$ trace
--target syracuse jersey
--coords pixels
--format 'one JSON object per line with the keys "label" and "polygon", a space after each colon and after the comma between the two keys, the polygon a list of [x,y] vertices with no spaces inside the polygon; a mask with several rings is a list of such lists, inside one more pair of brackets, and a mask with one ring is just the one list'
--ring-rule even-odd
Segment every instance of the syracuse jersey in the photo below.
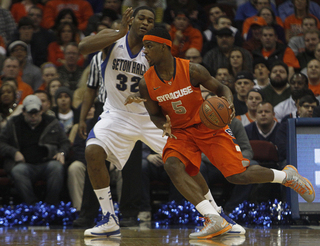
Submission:
{"label": "syracuse jersey", "polygon": [[149,94],[152,100],[157,101],[164,115],[169,115],[171,120],[172,128],[186,128],[192,125],[198,124],[201,122],[199,114],[199,110],[201,105],[204,101],[202,97],[200,88],[192,85],[190,81],[189,68],[189,61],[184,59],[174,58],[174,73],[173,78],[169,81],[165,81],[160,78],[159,77],[155,68],[151,67],[144,75]]}
{"label": "syracuse jersey", "polygon": [[139,83],[141,78],[149,67],[148,63],[144,56],[143,47],[137,55],[133,55],[128,44],[128,34],[114,43],[113,43],[109,50],[106,58],[101,65],[101,71],[104,83],[107,93],[107,98],[104,107],[104,111],[108,111],[110,109],[116,109],[141,114],[145,114],[147,113],[146,109],[142,103],[139,104],[135,103],[124,105],[126,98],[131,94],[139,91]]}

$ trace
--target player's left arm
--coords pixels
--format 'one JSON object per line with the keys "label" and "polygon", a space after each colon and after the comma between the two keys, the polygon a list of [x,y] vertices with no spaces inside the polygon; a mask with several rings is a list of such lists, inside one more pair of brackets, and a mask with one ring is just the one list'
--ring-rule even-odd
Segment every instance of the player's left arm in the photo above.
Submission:
{"label": "player's left arm", "polygon": [[153,101],[150,96],[147,87],[145,80],[142,78],[139,83],[139,86],[140,98],[144,99],[144,103],[147,110],[150,116],[151,121],[155,124],[158,128],[163,130],[163,136],[167,135],[167,136],[171,137],[176,138],[172,133],[171,135],[171,123],[170,119],[168,115],[165,116],[162,112],[161,108],[156,101]]}
{"label": "player's left arm", "polygon": [[230,106],[231,111],[232,110],[231,118],[232,120],[235,114],[233,102],[233,96],[231,90],[225,85],[224,85],[216,79],[210,75],[210,74],[206,68],[199,64],[191,63],[190,62],[189,69],[190,77],[190,81],[193,86],[197,86],[201,85],[210,91],[214,94],[227,100]]}

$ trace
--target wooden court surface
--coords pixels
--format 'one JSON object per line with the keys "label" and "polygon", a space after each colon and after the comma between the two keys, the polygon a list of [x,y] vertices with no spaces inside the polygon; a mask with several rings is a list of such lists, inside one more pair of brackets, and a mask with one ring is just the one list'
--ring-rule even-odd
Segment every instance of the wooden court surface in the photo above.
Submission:
{"label": "wooden court surface", "polygon": [[84,238],[83,233],[84,229],[60,228],[38,227],[30,227],[12,228],[0,227],[0,245],[35,245],[39,246],[54,245],[70,246],[74,245],[78,246],[87,245],[127,246],[142,246],[146,245],[150,246],[171,245],[192,245],[196,246],[207,245],[217,245],[221,246],[230,245],[235,245],[276,246],[320,246],[320,226],[302,226],[280,227],[270,229],[268,228],[246,228],[247,234],[242,236],[232,235],[224,235],[216,237],[210,240],[189,240],[188,235],[199,227],[192,226],[186,227],[171,226],[166,228],[156,229],[152,226],[147,224],[137,227],[121,228],[122,238],[107,238],[103,237],[95,238]]}

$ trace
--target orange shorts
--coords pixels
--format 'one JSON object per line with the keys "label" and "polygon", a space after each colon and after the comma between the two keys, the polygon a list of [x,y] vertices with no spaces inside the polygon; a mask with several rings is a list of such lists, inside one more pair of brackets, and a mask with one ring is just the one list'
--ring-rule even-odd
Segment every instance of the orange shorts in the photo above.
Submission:
{"label": "orange shorts", "polygon": [[202,123],[183,129],[172,129],[172,134],[176,136],[177,140],[169,137],[163,151],[163,159],[164,163],[169,157],[177,157],[185,164],[187,173],[191,176],[195,176],[199,172],[201,163],[201,153],[203,152],[208,158],[212,164],[218,168],[225,177],[244,172],[250,163],[249,160],[243,157],[239,146],[234,142],[235,138],[232,133],[232,132],[228,126],[218,130],[213,130],[208,128],[203,124]]}

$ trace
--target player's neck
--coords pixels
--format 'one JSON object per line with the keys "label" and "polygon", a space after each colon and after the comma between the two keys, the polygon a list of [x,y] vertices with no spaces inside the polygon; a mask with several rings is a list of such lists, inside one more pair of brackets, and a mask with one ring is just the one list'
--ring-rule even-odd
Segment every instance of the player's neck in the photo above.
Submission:
{"label": "player's neck", "polygon": [[128,37],[128,44],[132,54],[134,55],[138,53],[139,53],[143,46],[142,40],[143,39],[132,32],[129,32]]}
{"label": "player's neck", "polygon": [[170,54],[171,55],[167,57],[157,64],[156,64],[155,68],[156,67],[157,72],[161,78],[162,79],[168,81],[171,79],[172,79],[174,72],[174,57]]}

